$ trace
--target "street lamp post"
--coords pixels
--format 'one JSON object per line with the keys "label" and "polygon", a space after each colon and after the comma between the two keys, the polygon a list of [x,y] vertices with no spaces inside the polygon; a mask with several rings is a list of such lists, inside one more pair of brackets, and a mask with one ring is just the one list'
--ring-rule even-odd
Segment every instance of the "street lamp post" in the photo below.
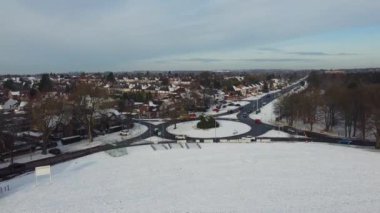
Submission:
{"label": "street lamp post", "polygon": [[256,111],[260,110],[259,109],[258,104],[259,99],[257,99],[256,102]]}
{"label": "street lamp post", "polygon": [[215,138],[215,143],[216,141],[216,127],[217,127],[216,123],[216,119],[214,119],[214,124]]}

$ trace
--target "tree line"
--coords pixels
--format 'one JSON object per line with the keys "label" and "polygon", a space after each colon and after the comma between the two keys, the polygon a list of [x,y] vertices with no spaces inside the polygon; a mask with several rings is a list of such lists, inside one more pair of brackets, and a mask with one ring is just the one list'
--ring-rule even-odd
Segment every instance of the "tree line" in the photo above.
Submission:
{"label": "tree line", "polygon": [[330,74],[323,72],[311,72],[307,80],[308,84],[307,89],[297,93],[293,93],[285,96],[280,99],[275,106],[275,112],[279,119],[284,119],[289,126],[293,126],[295,121],[300,121],[309,126],[309,130],[313,132],[313,126],[318,122],[324,124],[324,131],[333,131],[339,124],[344,127],[344,136],[348,138],[361,136],[363,140],[367,139],[370,134],[374,134],[376,141],[376,148],[380,148],[380,73],[342,73]]}

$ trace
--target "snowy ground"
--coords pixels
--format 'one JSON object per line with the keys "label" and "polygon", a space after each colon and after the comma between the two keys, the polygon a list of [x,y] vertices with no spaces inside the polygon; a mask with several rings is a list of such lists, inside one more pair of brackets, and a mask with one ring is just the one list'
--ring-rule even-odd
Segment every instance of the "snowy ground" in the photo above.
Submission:
{"label": "snowy ground", "polygon": [[[159,143],[157,142],[163,141],[167,141],[169,140],[161,137],[156,136],[152,136],[150,137],[145,139],[144,142]],[[140,142],[135,142],[137,143],[133,143],[133,144],[137,144]]]}
{"label": "snowy ground", "polygon": [[[130,128],[127,136],[120,136],[120,132],[117,132],[95,137],[93,142],[89,143],[88,138],[75,143],[66,145],[59,145],[58,147],[63,153],[81,150],[106,144],[106,143],[111,144],[119,142],[128,139],[136,137],[142,134],[149,129],[144,125],[139,124],[134,122],[134,126],[131,130]],[[14,157],[14,163],[24,163],[54,156],[50,154],[45,155],[41,154],[41,151],[36,151],[36,152],[28,154]],[[5,163],[0,163],[0,168],[8,167],[9,161]]]}
{"label": "snowy ground", "polygon": [[[55,155],[50,154],[46,154],[46,155],[41,154],[42,151],[36,151],[34,152],[19,156],[15,156],[14,159],[14,163],[25,163],[31,161],[38,160],[54,156]],[[3,162],[5,163],[0,163],[0,168],[5,168],[5,167],[9,166],[10,162]]]}
{"label": "snowy ground", "polygon": [[248,101],[251,101],[259,99],[268,94],[266,93],[264,94],[263,94],[252,96],[247,97],[242,100]]}
{"label": "snowy ground", "polygon": [[273,94],[274,93],[282,91],[279,89],[278,90],[274,90],[270,91],[267,93],[262,94],[254,96],[247,97],[241,100],[250,101],[251,101],[259,99],[269,94]]}
{"label": "snowy ground", "polygon": [[163,119],[139,119],[141,120],[154,125],[159,125],[167,122]]}
{"label": "snowy ground", "polygon": [[239,108],[240,107],[244,106],[250,103],[249,101],[233,101],[232,103],[236,104],[240,104],[240,106],[229,106],[228,107],[228,103],[223,105],[227,105],[225,108],[220,108],[220,112],[219,110],[218,112],[212,111],[216,106],[213,106],[204,114],[209,115],[217,115],[221,114],[226,113],[230,110],[234,110]]}
{"label": "snowy ground", "polygon": [[196,126],[199,121],[200,120],[197,120],[193,121],[178,123],[176,129],[174,129],[174,125],[169,126],[167,129],[168,132],[175,135],[185,135],[189,137],[200,138],[216,138],[227,137],[229,136],[240,135],[250,131],[251,128],[247,125],[243,123],[232,121],[221,120],[217,120],[220,126],[215,130],[215,128],[204,130],[196,128]]}
{"label": "snowy ground", "polygon": [[115,143],[136,137],[142,134],[148,130],[148,127],[144,125],[138,123],[134,123],[134,127],[128,131],[128,135],[124,136],[120,136],[120,132],[116,132],[96,137],[92,143],[89,143],[87,139],[74,144],[66,145],[60,147],[62,151],[66,152],[70,151],[74,151],[88,148],[100,145],[107,144],[115,144]]}
{"label": "snowy ground", "polygon": [[304,138],[304,136],[294,135],[289,134],[285,132],[277,130],[269,130],[269,131],[259,136],[256,137],[261,137],[278,138],[296,138],[294,137],[300,138]]}
{"label": "snowy ground", "polygon": [[253,112],[248,116],[252,119],[260,119],[263,123],[274,124],[275,122],[274,105],[278,100],[279,99],[276,99],[268,103],[259,110],[262,111],[258,114],[255,113],[257,112]]}
{"label": "snowy ground", "polygon": [[220,116],[218,118],[233,119],[238,119],[237,116],[239,112],[237,112],[235,113],[226,115]]}
{"label": "snowy ground", "polygon": [[[260,109],[262,111],[258,114],[255,113],[257,112],[253,112],[248,116],[252,119],[260,119],[262,122],[270,124],[276,124],[275,118],[276,120],[276,116],[274,113],[274,106],[277,101],[278,103],[278,98],[275,99],[268,103]],[[300,88],[297,92],[300,92],[306,89],[307,88],[307,84],[304,85],[306,86]],[[291,91],[290,93],[292,93]]]}
{"label": "snowy ground", "polygon": [[[274,124],[287,125],[286,121],[284,120],[277,122],[275,120],[274,109],[274,105],[278,100],[279,99],[275,99],[275,100],[269,103],[261,109],[261,113],[260,113],[256,115],[255,112],[254,112],[250,114],[250,118],[255,119],[260,119],[262,122],[270,124]],[[332,136],[345,137],[344,132],[345,134],[344,126],[343,122],[342,122],[334,127],[332,131],[327,132],[325,131],[325,127],[323,119],[319,119],[313,126],[313,131],[325,134]],[[294,127],[301,130],[305,130],[309,131],[310,129],[310,125],[308,124],[303,123],[302,121],[297,120],[293,122],[293,127]],[[375,140],[375,136],[373,130],[368,130],[366,139],[373,140]],[[308,85],[306,81],[304,86],[299,88],[295,93],[298,93],[306,89],[307,89]],[[358,137],[356,138],[360,138],[361,134],[359,130],[358,132]],[[294,93],[292,90],[289,94]],[[319,116],[320,118],[323,116]]]}
{"label": "snowy ground", "polygon": [[99,153],[54,166],[52,183],[48,184],[48,178],[40,178],[36,187],[33,173],[1,183],[1,186],[10,185],[10,191],[0,196],[1,211],[9,213],[18,212],[103,212],[249,212],[377,212],[380,208],[380,168],[374,162],[380,162],[380,153],[370,150],[318,143],[255,143],[251,144],[202,144],[202,149],[177,149],[153,151],[150,146],[128,148],[128,155],[120,157],[112,157],[104,153]]}
{"label": "snowy ground", "polygon": [[[332,136],[345,137],[344,122],[345,121],[342,121],[335,126],[334,126],[332,130],[328,131],[325,131],[325,125],[323,120],[322,119],[317,121],[318,122],[313,125],[313,131],[325,134]],[[309,124],[305,124],[301,121],[297,120],[298,121],[294,121],[293,126],[298,129],[310,131],[310,126]],[[366,139],[371,140],[376,140],[374,132],[376,130],[372,129],[374,130],[367,130],[366,135]],[[358,127],[357,133],[357,137],[355,138],[360,138],[361,140],[361,135],[362,135]],[[281,120],[281,124],[286,125],[286,123],[284,119],[282,122]]]}

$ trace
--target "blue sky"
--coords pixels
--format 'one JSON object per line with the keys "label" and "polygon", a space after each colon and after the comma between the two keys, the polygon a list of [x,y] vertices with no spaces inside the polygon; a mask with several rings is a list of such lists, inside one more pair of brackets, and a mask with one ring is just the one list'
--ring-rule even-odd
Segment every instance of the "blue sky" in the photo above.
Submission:
{"label": "blue sky", "polygon": [[84,71],[101,71],[110,70],[117,71],[140,70],[197,70],[281,68],[290,69],[380,67],[380,12],[380,1],[368,0],[281,0],[190,0],[186,1],[152,0],[116,0],[112,1],[94,0],[0,0],[0,73],[20,73]]}

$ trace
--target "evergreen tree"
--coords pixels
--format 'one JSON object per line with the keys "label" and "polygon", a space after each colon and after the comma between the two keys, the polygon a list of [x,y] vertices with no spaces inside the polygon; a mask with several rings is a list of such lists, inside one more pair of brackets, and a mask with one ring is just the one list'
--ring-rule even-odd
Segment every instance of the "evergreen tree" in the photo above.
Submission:
{"label": "evergreen tree", "polygon": [[113,72],[109,72],[106,78],[107,81],[110,82],[115,82],[115,78]]}
{"label": "evergreen tree", "polygon": [[15,85],[13,80],[11,79],[7,79],[3,84],[4,88],[11,90],[15,90]]}
{"label": "evergreen tree", "polygon": [[41,78],[41,80],[39,84],[39,87],[38,88],[40,92],[48,92],[52,91],[53,87],[53,83],[50,78],[49,74],[43,74]]}

